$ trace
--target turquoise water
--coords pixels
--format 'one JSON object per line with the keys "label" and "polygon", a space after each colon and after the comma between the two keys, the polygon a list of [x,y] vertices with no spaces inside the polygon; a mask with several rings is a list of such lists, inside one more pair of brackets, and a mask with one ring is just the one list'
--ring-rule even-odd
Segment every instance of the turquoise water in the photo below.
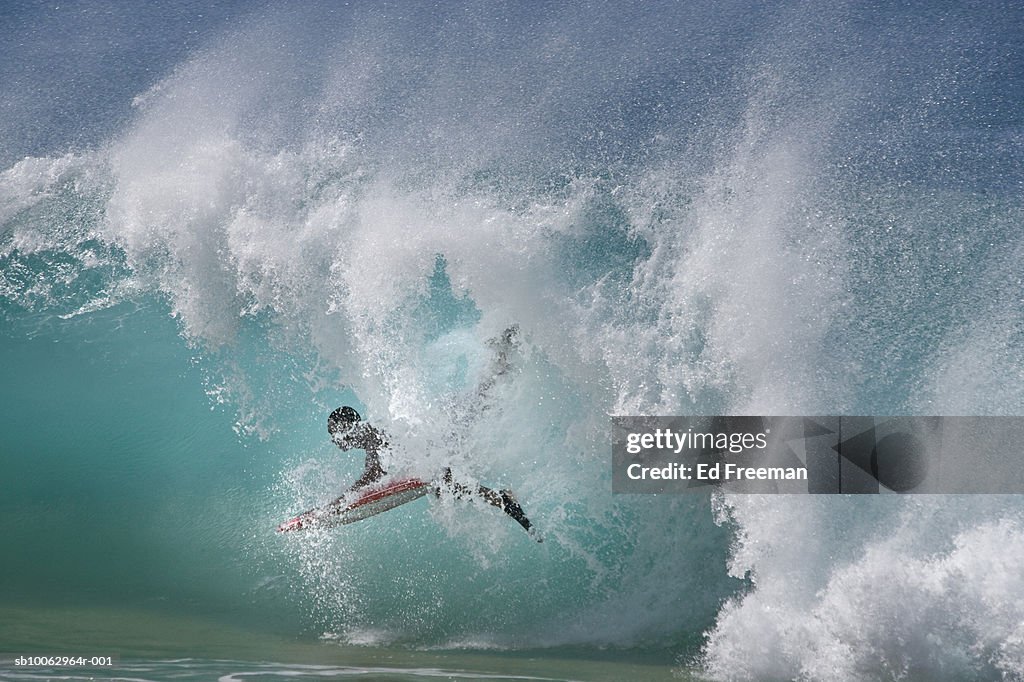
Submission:
{"label": "turquoise water", "polygon": [[33,609],[4,609],[1,634],[7,647],[33,652],[41,638],[61,644],[46,650],[48,655],[112,656],[110,667],[68,666],[63,668],[17,665],[14,656],[3,655],[3,679],[174,679],[179,680],[308,678],[335,680],[351,679],[398,680],[444,679],[455,680],[588,680],[609,681],[627,679],[673,680],[690,678],[665,652],[561,648],[557,650],[426,650],[402,647],[348,645],[338,641],[269,634],[252,627],[231,627],[210,618],[164,614],[148,609],[75,608]]}
{"label": "turquoise water", "polygon": [[[839,497],[611,495],[609,414],[1024,414],[1024,244],[1021,8],[1008,5],[733,3],[326,4],[190,3],[142,8],[116,1],[66,7],[25,1],[0,7],[0,83],[0,548],[0,678],[27,679],[6,654],[118,654],[117,676],[139,679],[341,678],[660,679],[1019,679],[1024,673],[1021,608],[1024,507],[1016,496]],[[326,438],[326,415],[349,403],[390,435],[389,470],[429,477],[449,466],[465,481],[512,489],[546,540],[539,545],[487,504],[429,497],[343,529],[278,537],[278,522],[337,496],[360,473],[360,455],[339,452]],[[507,372],[496,378],[494,339],[514,323],[521,333]]]}
{"label": "turquoise water", "polygon": [[5,408],[2,426],[7,456],[2,498],[7,538],[23,551],[13,553],[2,567],[4,598],[23,603],[91,605],[114,602],[142,606],[182,599],[216,612],[245,610],[217,598],[229,584],[245,592],[256,592],[256,576],[245,568],[253,559],[247,548],[266,513],[266,491],[276,473],[264,466],[269,448],[257,442],[248,450],[241,447],[228,419],[205,405],[202,373],[177,335],[164,306],[153,303],[119,305],[82,318],[5,332],[3,385],[20,397]]}
{"label": "turquoise water", "polygon": [[[8,459],[1,494],[6,546],[14,548],[2,568],[3,601],[0,634],[6,653],[104,652],[119,657],[114,671],[45,669],[72,679],[131,675],[151,679],[197,679],[261,673],[271,680],[302,673],[322,678],[417,679],[421,677],[527,679],[579,679],[670,678],[680,665],[675,653],[660,643],[607,650],[567,647],[535,649],[539,642],[523,637],[532,617],[542,621],[593,587],[562,575],[552,587],[552,573],[571,563],[570,553],[557,549],[538,555],[556,566],[536,566],[538,554],[531,540],[507,532],[496,551],[473,558],[429,516],[428,502],[420,501],[360,526],[342,528],[335,537],[274,537],[272,527],[297,507],[282,491],[280,461],[302,457],[282,438],[244,439],[232,427],[231,412],[211,405],[203,389],[211,383],[194,351],[182,343],[163,303],[143,299],[68,319],[51,319],[5,330],[3,384],[21,398],[6,409],[2,425]],[[315,444],[342,479],[358,475],[358,461],[338,459],[320,442]],[[35,679],[46,672],[20,670],[5,660],[5,679]],[[338,575],[306,574],[302,563],[337,567]],[[311,409],[280,410],[302,424]],[[550,590],[577,589],[560,601]],[[548,604],[531,603],[539,593]],[[309,583],[326,580],[328,589]],[[472,508],[462,514],[487,514]]]}

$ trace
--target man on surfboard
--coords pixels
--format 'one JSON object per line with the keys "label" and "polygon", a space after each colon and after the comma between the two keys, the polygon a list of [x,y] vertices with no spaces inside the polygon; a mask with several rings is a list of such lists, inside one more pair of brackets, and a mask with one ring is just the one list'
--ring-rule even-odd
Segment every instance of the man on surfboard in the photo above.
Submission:
{"label": "man on surfboard", "polygon": [[[381,479],[387,473],[381,465],[380,452],[389,446],[384,433],[361,419],[359,413],[351,406],[342,406],[333,411],[328,419],[328,431],[332,440],[341,450],[362,449],[366,454],[364,472],[350,489],[356,490]],[[479,484],[474,488],[453,480],[450,468],[445,468],[435,494],[439,496],[445,491],[459,499],[472,494],[503,511],[534,536],[533,526],[510,491],[504,490],[496,491]]]}

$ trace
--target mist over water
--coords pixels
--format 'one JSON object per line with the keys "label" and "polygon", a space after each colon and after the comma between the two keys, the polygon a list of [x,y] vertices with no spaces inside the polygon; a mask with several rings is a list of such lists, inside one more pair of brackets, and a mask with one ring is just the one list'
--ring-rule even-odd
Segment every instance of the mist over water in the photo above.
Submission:
{"label": "mist over water", "polygon": [[[140,543],[187,555],[202,548],[212,568],[186,588],[156,555],[139,555],[139,592],[188,608],[245,601],[255,618],[284,609],[303,627],[346,642],[443,647],[602,646],[664,649],[722,679],[991,679],[1024,677],[1020,560],[1024,555],[1022,505],[1016,497],[685,497],[611,496],[608,424],[610,414],[1024,414],[1021,70],[1024,20],[1019,7],[792,3],[752,9],[744,4],[326,4],[224,7],[211,17],[185,5],[106,45],[92,8],[71,8],[65,17],[31,4],[13,21],[25,41],[0,67],[23,78],[0,118],[6,164],[0,178],[0,342],[23,366],[6,370],[5,402],[15,403],[46,359],[27,339],[59,341],[72,349],[56,387],[85,396],[98,380],[131,428],[87,412],[56,465],[94,470],[107,460],[112,429],[131,451],[84,493],[65,480],[53,492],[63,500],[88,500],[150,485],[167,509],[130,524]],[[351,401],[396,444],[385,466],[427,477],[449,465],[466,480],[512,489],[546,537],[538,546],[495,510],[463,501],[428,499],[339,531],[275,538],[276,522],[333,497],[354,479],[358,462],[332,451],[323,426],[327,413]],[[44,393],[5,424],[5,458],[44,489],[54,481],[24,460],[46,423]],[[86,114],[37,129],[39,89],[70,101],[104,83]],[[476,390],[493,373],[493,339],[514,323],[522,332],[511,365],[481,405]],[[82,82],[64,81],[42,68],[56,58],[42,47],[70,32],[70,53],[88,58]],[[148,396],[196,424],[194,437],[159,431],[169,411],[146,406]],[[89,589],[116,595],[99,558]],[[97,380],[76,356],[125,370]],[[125,510],[102,507],[95,522],[95,528]]]}

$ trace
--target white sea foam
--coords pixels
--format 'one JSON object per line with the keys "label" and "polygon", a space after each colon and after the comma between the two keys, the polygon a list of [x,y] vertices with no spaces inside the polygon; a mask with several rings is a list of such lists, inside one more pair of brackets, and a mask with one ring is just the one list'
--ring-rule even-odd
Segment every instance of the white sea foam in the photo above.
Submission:
{"label": "white sea foam", "polygon": [[852,499],[829,500],[823,513],[818,500],[734,499],[730,506],[744,530],[731,567],[735,573],[751,572],[756,590],[724,607],[706,648],[706,667],[715,679],[1016,679],[1022,675],[1020,573],[1016,568],[1024,548],[1020,511],[1015,500],[948,496],[867,505]]}

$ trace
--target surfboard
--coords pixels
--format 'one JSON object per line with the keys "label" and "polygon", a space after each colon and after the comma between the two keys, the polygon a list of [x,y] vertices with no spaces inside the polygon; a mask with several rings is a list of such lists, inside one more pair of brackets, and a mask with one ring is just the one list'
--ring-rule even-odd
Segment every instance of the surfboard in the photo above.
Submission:
{"label": "surfboard", "polygon": [[422,497],[432,490],[427,482],[414,478],[399,478],[368,485],[356,491],[351,491],[324,506],[312,509],[282,523],[277,528],[277,532],[289,532],[313,528],[324,528],[347,524],[362,520]]}

